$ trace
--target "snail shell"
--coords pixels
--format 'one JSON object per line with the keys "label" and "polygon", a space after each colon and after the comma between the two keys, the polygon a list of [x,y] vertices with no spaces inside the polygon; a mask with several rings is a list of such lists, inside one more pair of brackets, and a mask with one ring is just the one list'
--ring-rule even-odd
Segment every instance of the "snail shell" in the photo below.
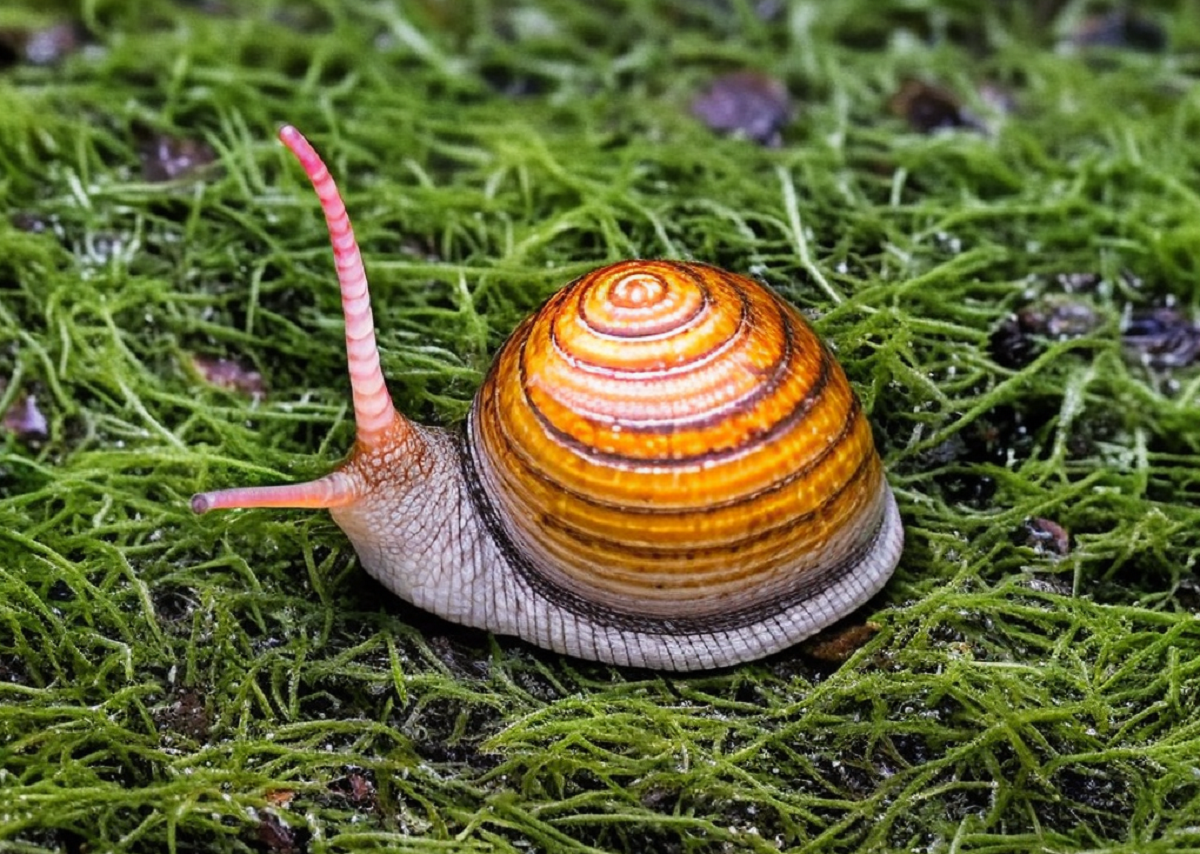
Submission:
{"label": "snail shell", "polygon": [[857,608],[883,586],[899,559],[904,531],[865,416],[839,365],[800,314],[760,283],[707,265],[674,261],[625,261],[593,271],[567,285],[520,325],[499,352],[473,404],[464,432],[414,425],[394,410],[379,367],[365,278],[344,207],[323,164],[298,131],[286,126],[280,136],[303,163],[325,207],[341,280],[358,435],[355,449],[340,470],[311,484],[226,490],[193,497],[197,512],[226,507],[279,506],[327,507],[352,542],[366,570],[403,598],[446,618],[591,660],[690,671],[751,660],[792,645]]}

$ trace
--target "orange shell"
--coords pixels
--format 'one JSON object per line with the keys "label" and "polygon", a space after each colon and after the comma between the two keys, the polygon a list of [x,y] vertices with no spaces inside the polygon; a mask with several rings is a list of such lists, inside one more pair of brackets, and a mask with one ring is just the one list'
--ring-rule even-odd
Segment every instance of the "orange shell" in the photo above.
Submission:
{"label": "orange shell", "polygon": [[475,476],[491,512],[485,513],[526,582],[558,600],[623,622],[666,618],[710,624],[784,609],[853,572],[871,549],[884,517],[889,492],[868,424],[840,366],[799,313],[765,287],[747,278],[701,264],[667,261],[626,261],[585,274],[557,293],[519,327],[501,349],[476,400],[469,423],[468,449]]}

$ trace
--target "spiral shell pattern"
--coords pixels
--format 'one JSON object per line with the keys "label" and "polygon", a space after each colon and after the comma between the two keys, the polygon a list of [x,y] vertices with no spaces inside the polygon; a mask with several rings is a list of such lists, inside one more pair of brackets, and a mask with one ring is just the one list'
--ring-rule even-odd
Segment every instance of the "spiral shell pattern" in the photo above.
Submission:
{"label": "spiral shell pattern", "polygon": [[[782,611],[851,577],[864,566],[885,578],[892,570],[872,557],[891,499],[869,426],[840,366],[799,313],[765,287],[747,278],[701,264],[666,261],[628,261],[587,273],[557,293],[515,331],[494,362],[469,419],[467,451],[487,520],[524,582],[588,617],[645,627],[666,624],[672,631],[730,626]],[[882,579],[852,582],[852,586],[875,590]]]}

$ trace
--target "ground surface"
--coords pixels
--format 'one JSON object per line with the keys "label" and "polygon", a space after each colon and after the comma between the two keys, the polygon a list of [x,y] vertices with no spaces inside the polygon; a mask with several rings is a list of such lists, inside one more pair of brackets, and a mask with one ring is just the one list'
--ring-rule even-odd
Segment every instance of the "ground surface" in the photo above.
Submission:
{"label": "ground surface", "polygon": [[[1140,20],[1091,19],[1088,4],[997,2],[436,2],[265,3],[241,15],[221,3],[89,3],[56,11],[34,2],[4,3],[0,109],[0,410],[8,410],[0,446],[0,851],[723,851],[1154,852],[1200,850],[1200,597],[1193,572],[1200,545],[1200,344],[1190,321],[1200,302],[1200,21],[1194,4],[1139,4]],[[582,269],[629,255],[693,257],[762,276],[808,312],[837,349],[871,416],[909,532],[894,582],[858,616],[881,627],[840,666],[793,651],[760,664],[686,678],[594,666],[447,625],[381,595],[325,514],[263,512],[193,517],[186,500],[197,488],[308,478],[329,470],[350,442],[340,323],[325,236],[305,179],[273,137],[285,119],[308,131],[343,183],[373,273],[385,366],[402,409],[428,422],[461,418],[493,351],[523,313]],[[717,135],[691,113],[692,100],[722,73],[753,68],[791,92],[791,120],[767,117],[766,144]],[[65,21],[88,30],[60,55],[29,37]]]}

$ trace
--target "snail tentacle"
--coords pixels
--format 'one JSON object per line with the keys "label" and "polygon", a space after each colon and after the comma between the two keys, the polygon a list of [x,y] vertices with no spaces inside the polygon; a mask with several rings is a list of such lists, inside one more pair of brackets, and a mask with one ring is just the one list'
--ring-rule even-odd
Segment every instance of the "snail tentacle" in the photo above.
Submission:
{"label": "snail tentacle", "polygon": [[286,125],[279,130],[279,138],[297,157],[318,196],[326,220],[338,275],[345,322],[345,339],[354,405],[357,441],[361,447],[368,449],[380,446],[397,423],[404,422],[395,409],[381,369],[367,279],[360,251],[341,195],[326,165],[306,138],[294,126]]}
{"label": "snail tentacle", "polygon": [[337,471],[311,482],[280,485],[243,487],[200,493],[193,496],[190,503],[193,511],[199,514],[222,509],[267,508],[328,509],[350,504],[358,498],[362,490],[357,478],[347,472]]}

